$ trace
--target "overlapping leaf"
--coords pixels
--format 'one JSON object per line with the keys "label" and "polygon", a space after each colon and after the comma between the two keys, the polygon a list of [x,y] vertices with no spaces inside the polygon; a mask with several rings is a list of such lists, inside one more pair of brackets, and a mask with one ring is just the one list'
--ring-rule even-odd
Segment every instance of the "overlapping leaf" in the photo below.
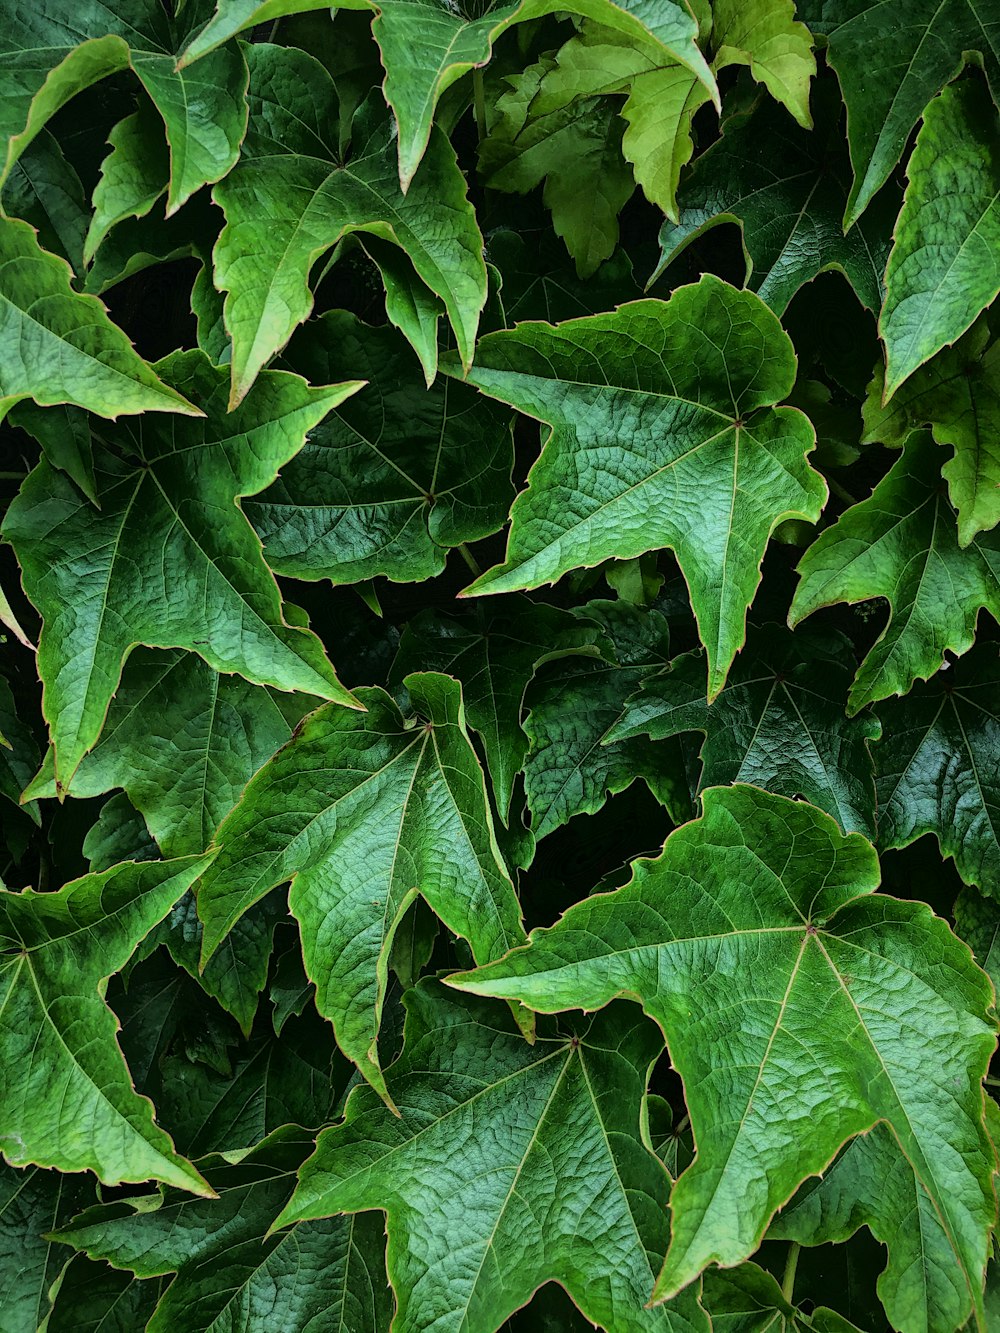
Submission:
{"label": "overlapping leaf", "polygon": [[672,1239],[654,1294],[661,1300],[688,1286],[709,1263],[733,1266],[754,1251],[772,1215],[807,1177],[823,1171],[847,1139],[885,1120],[940,1215],[973,1308],[982,1315],[982,1281],[995,1209],[993,1147],[984,1128],[981,1079],[995,1046],[991,986],[964,949],[924,905],[874,894],[879,875],[873,849],[858,834],[843,835],[832,819],[813,808],[748,786],[706,791],[703,818],[672,833],[659,859],[636,862],[632,882],[613,893],[591,896],[503,961],[451,979],[464,990],[519,999],[542,1012],[599,1008],[623,993],[636,998],[664,1030],[674,1067],[683,1079],[698,1153],[671,1195]]}
{"label": "overlapping leaf", "polygon": [[468,592],[499,592],[540,587],[572,569],[665,547],[674,549],[686,580],[709,662],[709,696],[716,695],[743,640],[746,610],[754,596],[769,535],[781,520],[794,516],[816,521],[825,497],[824,483],[805,461],[815,439],[809,422],[797,409],[774,407],[792,389],[794,352],[778,321],[759,298],[706,275],[698,284],[676,290],[669,302],[634,302],[611,314],[549,326],[530,323],[482,338],[469,379],[487,393],[550,425],[543,451],[514,507],[506,561],[477,580]]}
{"label": "overlapping leaf", "polygon": [[746,1263],[733,1270],[723,1270],[708,1275],[705,1282],[704,1303],[712,1319],[712,1328],[720,1333],[849,1333],[861,1333],[854,1325],[827,1307],[815,1306],[808,1312],[793,1304],[772,1275],[755,1264]]}
{"label": "overlapping leaf", "polygon": [[50,1308],[49,1291],[65,1263],[69,1251],[45,1239],[47,1235],[79,1209],[93,1200],[93,1192],[82,1177],[67,1177],[56,1172],[30,1168],[20,1170],[0,1164],[0,1304],[5,1322],[12,1329],[38,1329]]}

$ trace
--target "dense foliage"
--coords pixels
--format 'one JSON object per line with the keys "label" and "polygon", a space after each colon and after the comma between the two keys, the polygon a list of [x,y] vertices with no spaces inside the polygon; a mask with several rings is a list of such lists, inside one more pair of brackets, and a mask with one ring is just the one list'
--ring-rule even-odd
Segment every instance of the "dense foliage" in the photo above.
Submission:
{"label": "dense foliage", "polygon": [[1000,983],[1000,330],[1000,6],[989,0],[611,0],[186,0],[34,0],[0,5],[0,433],[0,622],[0,1333],[532,1333],[601,1327],[611,1333],[948,1333],[999,1329],[995,984]]}

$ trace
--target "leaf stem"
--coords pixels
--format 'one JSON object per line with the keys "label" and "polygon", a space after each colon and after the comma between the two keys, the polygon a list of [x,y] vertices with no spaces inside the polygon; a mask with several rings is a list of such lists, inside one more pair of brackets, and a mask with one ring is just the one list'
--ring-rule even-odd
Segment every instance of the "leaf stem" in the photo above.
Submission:
{"label": "leaf stem", "polygon": [[487,122],[483,67],[473,67],[474,118],[476,123],[478,143],[482,143],[487,133]]}
{"label": "leaf stem", "polygon": [[984,1077],[984,1082],[987,1086],[1000,1088],[1000,1078],[988,1075]]}
{"label": "leaf stem", "polygon": [[855,506],[858,502],[857,498],[848,491],[842,484],[832,477],[826,476],[826,480],[831,492],[850,506]]}
{"label": "leaf stem", "polygon": [[24,471],[0,471],[0,479],[5,480],[23,480],[29,474]]}
{"label": "leaf stem", "polygon": [[790,1242],[781,1288],[783,1297],[788,1303],[792,1305],[797,1266],[801,1247],[798,1242]]}
{"label": "leaf stem", "polygon": [[463,542],[459,544],[456,548],[473,574],[477,578],[482,574],[482,570],[475,558],[472,554],[467,544]]}

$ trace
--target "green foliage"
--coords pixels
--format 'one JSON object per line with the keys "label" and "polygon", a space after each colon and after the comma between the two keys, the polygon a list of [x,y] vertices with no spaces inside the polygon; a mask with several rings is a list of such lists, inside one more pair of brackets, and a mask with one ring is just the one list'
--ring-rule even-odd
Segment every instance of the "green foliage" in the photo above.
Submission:
{"label": "green foliage", "polygon": [[3,1333],[634,1333],[991,1333],[998,1324],[1000,813],[1000,17],[988,0],[69,0],[5,7],[0,45],[0,1324]]}

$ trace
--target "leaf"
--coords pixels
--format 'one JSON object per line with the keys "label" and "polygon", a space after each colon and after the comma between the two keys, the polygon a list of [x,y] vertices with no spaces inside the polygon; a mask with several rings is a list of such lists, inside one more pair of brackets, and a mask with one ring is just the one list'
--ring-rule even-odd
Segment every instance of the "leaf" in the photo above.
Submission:
{"label": "leaf", "polygon": [[[519,907],[494,836],[481,769],[466,732],[460,685],[447,677],[425,672],[404,681],[419,718],[405,719],[389,696],[375,687],[358,692],[368,711],[360,716],[339,708],[323,708],[305,720],[290,743],[251,781],[240,803],[217,832],[218,864],[200,883],[197,906],[204,925],[203,958],[210,958],[233,925],[269,889],[291,878],[290,909],[301,925],[306,972],[317,988],[317,1008],[332,1021],[341,1049],[381,1093],[385,1087],[378,1060],[377,1040],[385,993],[388,958],[396,928],[418,892],[449,928],[468,940],[477,959],[498,957],[523,938]],[[309,775],[323,773],[319,784]]]}
{"label": "leaf", "polygon": [[705,1277],[704,1304],[712,1319],[713,1333],[836,1333],[861,1333],[855,1326],[827,1307],[814,1307],[808,1314],[790,1302],[773,1276],[755,1264],[745,1263],[734,1269],[712,1272]]}
{"label": "leaf", "polygon": [[538,667],[546,661],[580,652],[595,654],[596,628],[588,628],[587,622],[559,609],[513,596],[468,613],[461,619],[427,609],[410,620],[402,636],[389,681],[400,682],[410,672],[421,668],[450,674],[461,682],[468,724],[481,738],[503,823],[508,823],[515,780],[522,767],[529,740],[521,726],[525,692]]}
{"label": "leaf", "polygon": [[72,291],[68,264],[40,248],[34,229],[26,221],[0,217],[0,309],[4,312],[0,367],[0,420],[20,401],[32,398],[40,407],[73,402],[101,416],[114,418],[123,413],[166,412],[199,415],[198,410],[157,376],[108,317],[103,305],[95,298]]}
{"label": "leaf", "polygon": [[254,1327],[280,1310],[281,1327],[289,1333],[305,1333],[320,1326],[333,1333],[380,1333],[388,1327],[394,1301],[384,1274],[384,1229],[378,1216],[349,1217],[303,1223],[279,1235],[268,1235],[268,1228],[292,1192],[296,1168],[313,1146],[311,1137],[296,1126],[280,1128],[235,1164],[214,1157],[205,1166],[218,1198],[197,1201],[170,1189],[151,1205],[148,1196],[92,1207],[58,1230],[58,1240],[145,1278],[176,1273],[146,1326],[148,1333],[220,1333],[236,1326]]}
{"label": "leaf", "polygon": [[83,245],[88,223],[88,209],[79,175],[64,155],[56,139],[44,129],[14,165],[0,195],[5,215],[24,219],[36,229],[40,242],[46,250],[55,252],[67,259],[73,269],[79,271],[83,262]]}
{"label": "leaf", "polygon": [[1000,906],[983,896],[973,888],[963,887],[954,904],[953,912],[956,934],[969,944],[978,963],[990,978],[996,991],[1000,991]]}
{"label": "leaf", "polygon": [[405,583],[429,578],[444,569],[449,548],[490,535],[503,525],[514,493],[510,481],[513,458],[509,411],[495,406],[463,384],[443,379],[429,390],[408,346],[394,329],[368,327],[344,310],[324,314],[295,344],[288,362],[314,384],[350,372],[367,384],[354,400],[337,407],[311,435],[300,453],[282,469],[280,479],[245,508],[264,544],[266,560],[276,572],[303,579],[350,583],[380,575]]}
{"label": "leaf", "polygon": [[43,616],[38,668],[44,683],[43,706],[53,739],[55,780],[65,792],[85,754],[97,740],[126,659],[134,645],[189,648],[219,672],[238,672],[258,684],[313,693],[357,706],[337,680],[315,635],[284,620],[278,589],[237,500],[270,484],[280,466],[300,449],[306,432],[359,385],[351,383],[313,389],[295,375],[269,372],[238,411],[226,415],[226,372],[212,366],[201,352],[181,352],[159,363],[159,373],[204,405],[205,419],[186,428],[158,428],[154,419],[106,433],[132,462],[104,447],[94,450],[100,513],[44,461],[30,475],[7,514],[3,532],[18,554],[26,591]]}
{"label": "leaf", "polygon": [[[196,190],[223,177],[235,163],[247,124],[246,67],[239,49],[232,47],[216,52],[196,73],[176,69],[176,57],[191,29],[171,20],[157,0],[127,0],[112,7],[99,0],[82,0],[70,16],[48,6],[27,5],[10,12],[0,42],[0,66],[6,91],[0,101],[0,138],[8,143],[0,182],[6,179],[14,163],[55,112],[80,91],[115,71],[131,67],[161,116],[170,150],[168,212],[175,212]],[[193,10],[195,23],[203,5],[197,0],[180,10],[184,20]]]}
{"label": "leaf", "polygon": [[117,1022],[103,1000],[105,979],[122,968],[142,939],[208,864],[205,857],[165,862],[129,863],[73,881],[57,892],[0,893],[0,970],[4,1021],[0,1035],[0,1137],[5,1158],[13,1165],[54,1166],[64,1171],[92,1170],[104,1182],[160,1180],[199,1195],[211,1190],[197,1170],[174,1152],[170,1138],[154,1123],[151,1103],[136,1095],[116,1040]]}
{"label": "leaf", "polygon": [[[18,714],[13,695],[7,678],[0,674],[0,793],[16,806],[20,805],[21,794],[25,789],[38,762],[38,747],[31,729]],[[41,823],[37,806],[33,803],[25,808],[36,824]]]}
{"label": "leaf", "polygon": [[515,997],[541,1012],[601,1007],[619,995],[635,997],[664,1030],[673,1066],[683,1080],[698,1153],[671,1195],[672,1239],[653,1297],[662,1301],[689,1285],[709,1263],[735,1266],[756,1249],[772,1215],[808,1176],[823,1172],[847,1139],[885,1120],[938,1209],[976,1311],[982,1310],[982,1280],[995,1205],[992,1181],[994,1153],[984,1128],[981,1080],[995,1045],[991,989],[964,949],[925,905],[874,894],[879,873],[873,849],[859,834],[843,835],[829,815],[746,785],[704,792],[704,817],[673,832],[658,859],[637,861],[629,885],[578,903],[552,929],[533,931],[528,947],[504,960],[451,980],[473,993]]}
{"label": "leaf", "polygon": [[571,659],[541,674],[531,691],[525,729],[531,745],[524,766],[525,789],[534,837],[540,840],[580,813],[593,814],[602,808],[608,796],[625,790],[640,777],[680,821],[689,815],[690,801],[683,759],[676,744],[655,744],[644,738],[612,745],[607,743],[628,698],[643,680],[666,664],[668,649],[667,625],[656,610],[641,610],[626,603],[591,602],[579,614],[597,622],[610,640],[605,661]]}
{"label": "leaf", "polygon": [[513,509],[506,561],[477,580],[466,593],[492,593],[540,587],[575,568],[593,566],[610,557],[631,558],[653,549],[673,548],[686,580],[709,663],[709,698],[717,694],[744,639],[745,614],[755,592],[769,533],[787,517],[817,520],[825,497],[824,483],[805,461],[815,442],[812,428],[798,409],[772,407],[792,389],[795,359],[789,339],[761,300],[706,274],[698,284],[676,290],[669,300],[628,303],[613,314],[569,321],[555,327],[529,323],[482,338],[469,381],[549,425],[543,451]]}
{"label": "leaf", "polygon": [[946,652],[965,653],[973,644],[977,615],[983,608],[1000,617],[1000,542],[994,533],[976,538],[963,552],[958,545],[956,518],[940,484],[938,450],[929,433],[911,434],[898,461],[868,499],[851,507],[811,545],[799,565],[800,580],[788,618],[792,627],[819,608],[841,602],[855,603],[877,597],[889,601],[889,622],[862,663],[849,696],[848,711],[851,715],[870,702],[907,693],[917,679],[927,679],[942,666]]}
{"label": "leaf", "polygon": [[886,350],[885,398],[891,398],[902,382],[943,347],[956,341],[1000,292],[1000,130],[996,105],[977,81],[965,80],[945,88],[926,108],[907,171],[909,181],[885,277],[886,297],[878,328]]}
{"label": "leaf", "polygon": [[419,176],[405,196],[401,193],[391,149],[391,122],[376,117],[373,97],[356,115],[350,160],[342,162],[336,135],[336,94],[328,72],[310,56],[293,48],[261,45],[246,49],[251,71],[251,126],[238,167],[215,189],[214,196],[227,218],[214,252],[216,288],[227,293],[224,318],[233,342],[232,405],[240,403],[267,359],[282,347],[313,306],[307,278],[314,263],[347,233],[369,232],[404,249],[420,279],[443,301],[464,365],[470,362],[479,318],[487,293],[481,236],[452,147],[440,132],[434,133]]}
{"label": "leaf", "polygon": [[123,119],[112,130],[108,139],[111,150],[102,165],[100,179],[93,191],[93,212],[84,247],[84,258],[89,265],[106,235],[118,223],[129,217],[144,217],[166,190],[169,173],[167,147],[152,103],[144,99],[137,112]]}
{"label": "leaf", "polygon": [[44,1237],[94,1197],[85,1180],[35,1168],[19,1170],[0,1164],[0,1303],[5,1324],[12,1330],[38,1329],[50,1307],[49,1290],[66,1261],[67,1251]]}
{"label": "leaf", "polygon": [[751,633],[722,693],[710,706],[705,702],[705,661],[700,650],[674,659],[665,672],[645,678],[640,690],[625,703],[623,716],[610,733],[610,742],[646,735],[657,741],[697,730],[705,736],[698,789],[747,782],[787,797],[799,796],[833,816],[846,832],[859,832],[874,840],[876,803],[873,760],[869,747],[882,733],[878,721],[871,716],[850,720],[843,715],[851,673],[843,662],[850,659],[851,643],[837,633],[802,638],[770,624]]}
{"label": "leaf", "polygon": [[904,701],[888,701],[878,708],[885,738],[875,751],[879,806],[879,844],[885,850],[905,847],[928,832],[936,835],[942,855],[953,858],[962,880],[1000,898],[1000,658],[996,644],[982,643],[964,658],[913,689]]}
{"label": "leaf", "polygon": [[54,1299],[54,1306],[42,1328],[43,1333],[131,1333],[145,1327],[155,1308],[161,1283],[157,1281],[139,1282],[130,1276],[103,1265],[93,1264],[80,1255],[71,1259],[59,1277]]}
{"label": "leaf", "polygon": [[808,132],[790,123],[783,109],[768,101],[746,114],[732,115],[721,138],[699,157],[680,190],[678,220],[664,222],[660,231],[661,258],[651,281],[655,280],[690,244],[715,226],[731,222],[739,225],[746,264],[746,283],[780,316],[797,291],[823,271],[835,268],[845,274],[863,305],[877,312],[883,302],[883,280],[898,203],[888,189],[860,224],[845,236],[840,225],[850,182],[850,167],[842,147],[841,106],[826,82],[816,89],[816,128]]}
{"label": "leaf", "polygon": [[[397,1294],[396,1328],[402,1333],[437,1327],[491,1333],[545,1281],[559,1281],[589,1320],[625,1333],[651,1328],[692,1333],[710,1326],[693,1295],[668,1310],[644,1310],[653,1276],[650,1259],[665,1242],[668,1175],[639,1136],[640,1102],[658,1042],[651,1025],[622,1011],[596,1017],[572,1035],[547,1023],[534,1047],[526,1044],[501,1009],[479,1001],[449,997],[440,986],[426,981],[406,995],[405,1051],[386,1079],[400,1116],[394,1116],[368,1088],[358,1087],[350,1096],[342,1124],[321,1133],[315,1153],[301,1169],[297,1190],[275,1226],[357,1209],[382,1208],[387,1213],[389,1275]],[[460,1248],[446,1238],[462,1235]]]}
{"label": "leaf", "polygon": [[570,318],[598,313],[643,294],[633,276],[631,261],[621,248],[586,281],[580,281],[574,269],[566,264],[566,251],[555,242],[547,231],[529,237],[507,229],[499,229],[487,238],[487,259],[500,271],[502,283],[500,298],[506,327],[527,319],[543,319],[551,323]]}
{"label": "leaf", "polygon": [[84,409],[71,405],[59,405],[49,408],[41,408],[29,401],[23,401],[11,410],[10,422],[28,433],[39,443],[48,462],[68,475],[92,503],[97,504],[96,482],[94,473],[91,419]]}
{"label": "leaf", "polygon": [[[828,37],[829,59],[838,76],[848,111],[848,135],[855,178],[845,215],[845,227],[854,225],[894,169],[914,127],[932,98],[959,72],[967,56],[982,65],[995,92],[1000,84],[1000,19],[989,0],[803,0],[797,6],[800,17],[815,34]],[[878,78],[873,77],[873,53],[877,53]]]}

